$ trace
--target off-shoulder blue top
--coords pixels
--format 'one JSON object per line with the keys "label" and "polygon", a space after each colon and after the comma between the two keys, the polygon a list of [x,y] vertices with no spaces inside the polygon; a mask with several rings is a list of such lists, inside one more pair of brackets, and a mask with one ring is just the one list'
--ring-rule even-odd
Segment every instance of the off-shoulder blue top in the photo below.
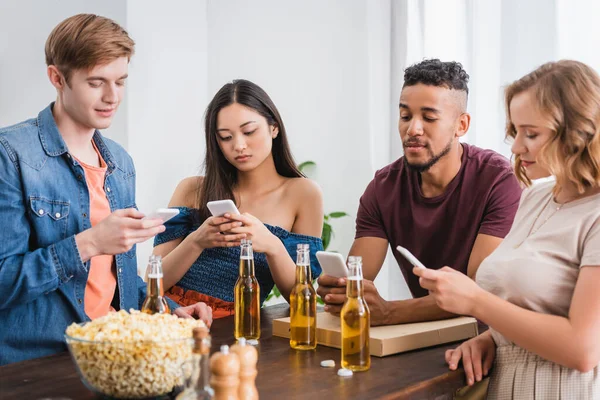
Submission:
{"label": "off-shoulder blue top", "polygon": [[[240,247],[227,248],[219,247],[205,249],[176,285],[186,290],[192,290],[230,302],[234,302],[234,287],[238,277],[239,269]],[[316,257],[316,252],[323,249],[322,240],[316,237],[289,232],[281,227],[265,224],[269,231],[280,239],[294,261],[296,257],[296,246],[300,243],[308,243],[310,247],[311,269],[313,280],[321,274],[321,267]],[[166,230],[155,237],[154,246],[159,245],[180,238],[184,238],[200,226],[198,215],[198,210],[185,207],[176,207],[181,211],[178,215],[165,223]],[[260,286],[261,305],[275,285],[264,253],[254,252],[255,273]]]}

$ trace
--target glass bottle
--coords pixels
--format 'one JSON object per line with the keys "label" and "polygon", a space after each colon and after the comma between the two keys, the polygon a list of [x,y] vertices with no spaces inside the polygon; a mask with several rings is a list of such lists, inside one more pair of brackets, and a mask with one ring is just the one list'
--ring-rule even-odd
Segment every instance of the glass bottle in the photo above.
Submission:
{"label": "glass bottle", "polygon": [[258,281],[255,274],[252,243],[250,239],[242,239],[241,244],[241,250],[239,268],[239,276],[235,286],[234,293],[235,316],[234,337],[237,339],[241,338],[250,339],[259,339],[260,335],[260,289]]}
{"label": "glass bottle", "polygon": [[214,392],[210,386],[210,359],[211,337],[209,334],[208,328],[204,327],[193,328],[194,347],[192,360],[185,362],[183,368],[183,374],[185,381],[185,390],[176,397],[176,400],[213,400]]}
{"label": "glass bottle", "polygon": [[370,321],[370,313],[366,301],[364,300],[362,266],[362,257],[350,256],[348,259],[349,274],[347,280],[347,297],[341,311],[342,348],[341,355],[341,363],[342,367],[354,371],[367,371],[370,367],[369,335]]}
{"label": "glass bottle", "polygon": [[170,313],[170,309],[164,296],[163,275],[161,255],[151,255],[147,269],[147,294],[142,306],[141,311],[149,314],[166,313]]}
{"label": "glass bottle", "polygon": [[296,274],[295,284],[290,294],[290,344],[291,348],[299,350],[310,350],[315,349],[317,345],[316,334],[316,293],[312,284],[310,264],[310,259],[309,244],[297,244],[297,251]]}

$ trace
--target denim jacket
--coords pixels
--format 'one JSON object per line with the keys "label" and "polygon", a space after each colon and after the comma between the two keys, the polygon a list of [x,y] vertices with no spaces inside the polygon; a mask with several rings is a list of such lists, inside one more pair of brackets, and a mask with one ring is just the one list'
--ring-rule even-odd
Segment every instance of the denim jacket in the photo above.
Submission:
{"label": "denim jacket", "polygon": [[[75,235],[91,227],[89,195],[83,168],[69,153],[54,121],[51,104],[35,118],[0,130],[0,365],[65,351],[64,336],[65,330],[70,323],[89,321],[84,309],[84,296],[90,262],[82,262],[75,240]],[[107,166],[104,188],[112,211],[135,206],[135,169],[131,158],[121,146],[96,131],[93,139]],[[116,309],[139,309],[145,297],[146,285],[137,274],[135,245],[130,251],[115,256],[117,287],[112,306]]]}

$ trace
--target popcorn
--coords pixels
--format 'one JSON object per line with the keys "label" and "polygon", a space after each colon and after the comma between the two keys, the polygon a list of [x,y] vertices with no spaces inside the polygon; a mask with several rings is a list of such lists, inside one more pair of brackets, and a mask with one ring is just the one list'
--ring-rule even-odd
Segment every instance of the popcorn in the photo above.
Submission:
{"label": "popcorn", "polygon": [[116,397],[141,398],[165,394],[171,392],[180,381],[182,363],[192,357],[192,328],[205,326],[201,320],[182,319],[170,314],[157,314],[151,315],[132,310],[128,313],[122,310],[83,324],[72,324],[66,329],[67,340],[73,357],[82,375],[89,384],[103,394]]}

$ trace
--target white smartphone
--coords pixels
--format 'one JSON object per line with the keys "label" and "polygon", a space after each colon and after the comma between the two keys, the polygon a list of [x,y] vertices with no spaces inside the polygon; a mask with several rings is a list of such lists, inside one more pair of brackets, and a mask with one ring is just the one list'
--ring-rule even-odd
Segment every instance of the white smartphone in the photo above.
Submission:
{"label": "white smartphone", "polygon": [[160,208],[146,215],[143,219],[160,219],[164,222],[163,223],[169,220],[179,214],[179,209],[171,208]]}
{"label": "white smartphone", "polygon": [[407,249],[401,246],[397,246],[397,250],[413,265],[419,268],[427,269],[426,268],[426,267]]}
{"label": "white smartphone", "polygon": [[323,251],[319,251],[315,254],[321,266],[324,273],[328,275],[333,276],[337,278],[347,277],[348,271],[345,260],[341,254],[332,252]]}
{"label": "white smartphone", "polygon": [[239,215],[240,213],[235,204],[232,200],[228,199],[224,200],[211,201],[207,203],[207,207],[213,216],[222,216],[227,213],[231,214],[235,214]]}

